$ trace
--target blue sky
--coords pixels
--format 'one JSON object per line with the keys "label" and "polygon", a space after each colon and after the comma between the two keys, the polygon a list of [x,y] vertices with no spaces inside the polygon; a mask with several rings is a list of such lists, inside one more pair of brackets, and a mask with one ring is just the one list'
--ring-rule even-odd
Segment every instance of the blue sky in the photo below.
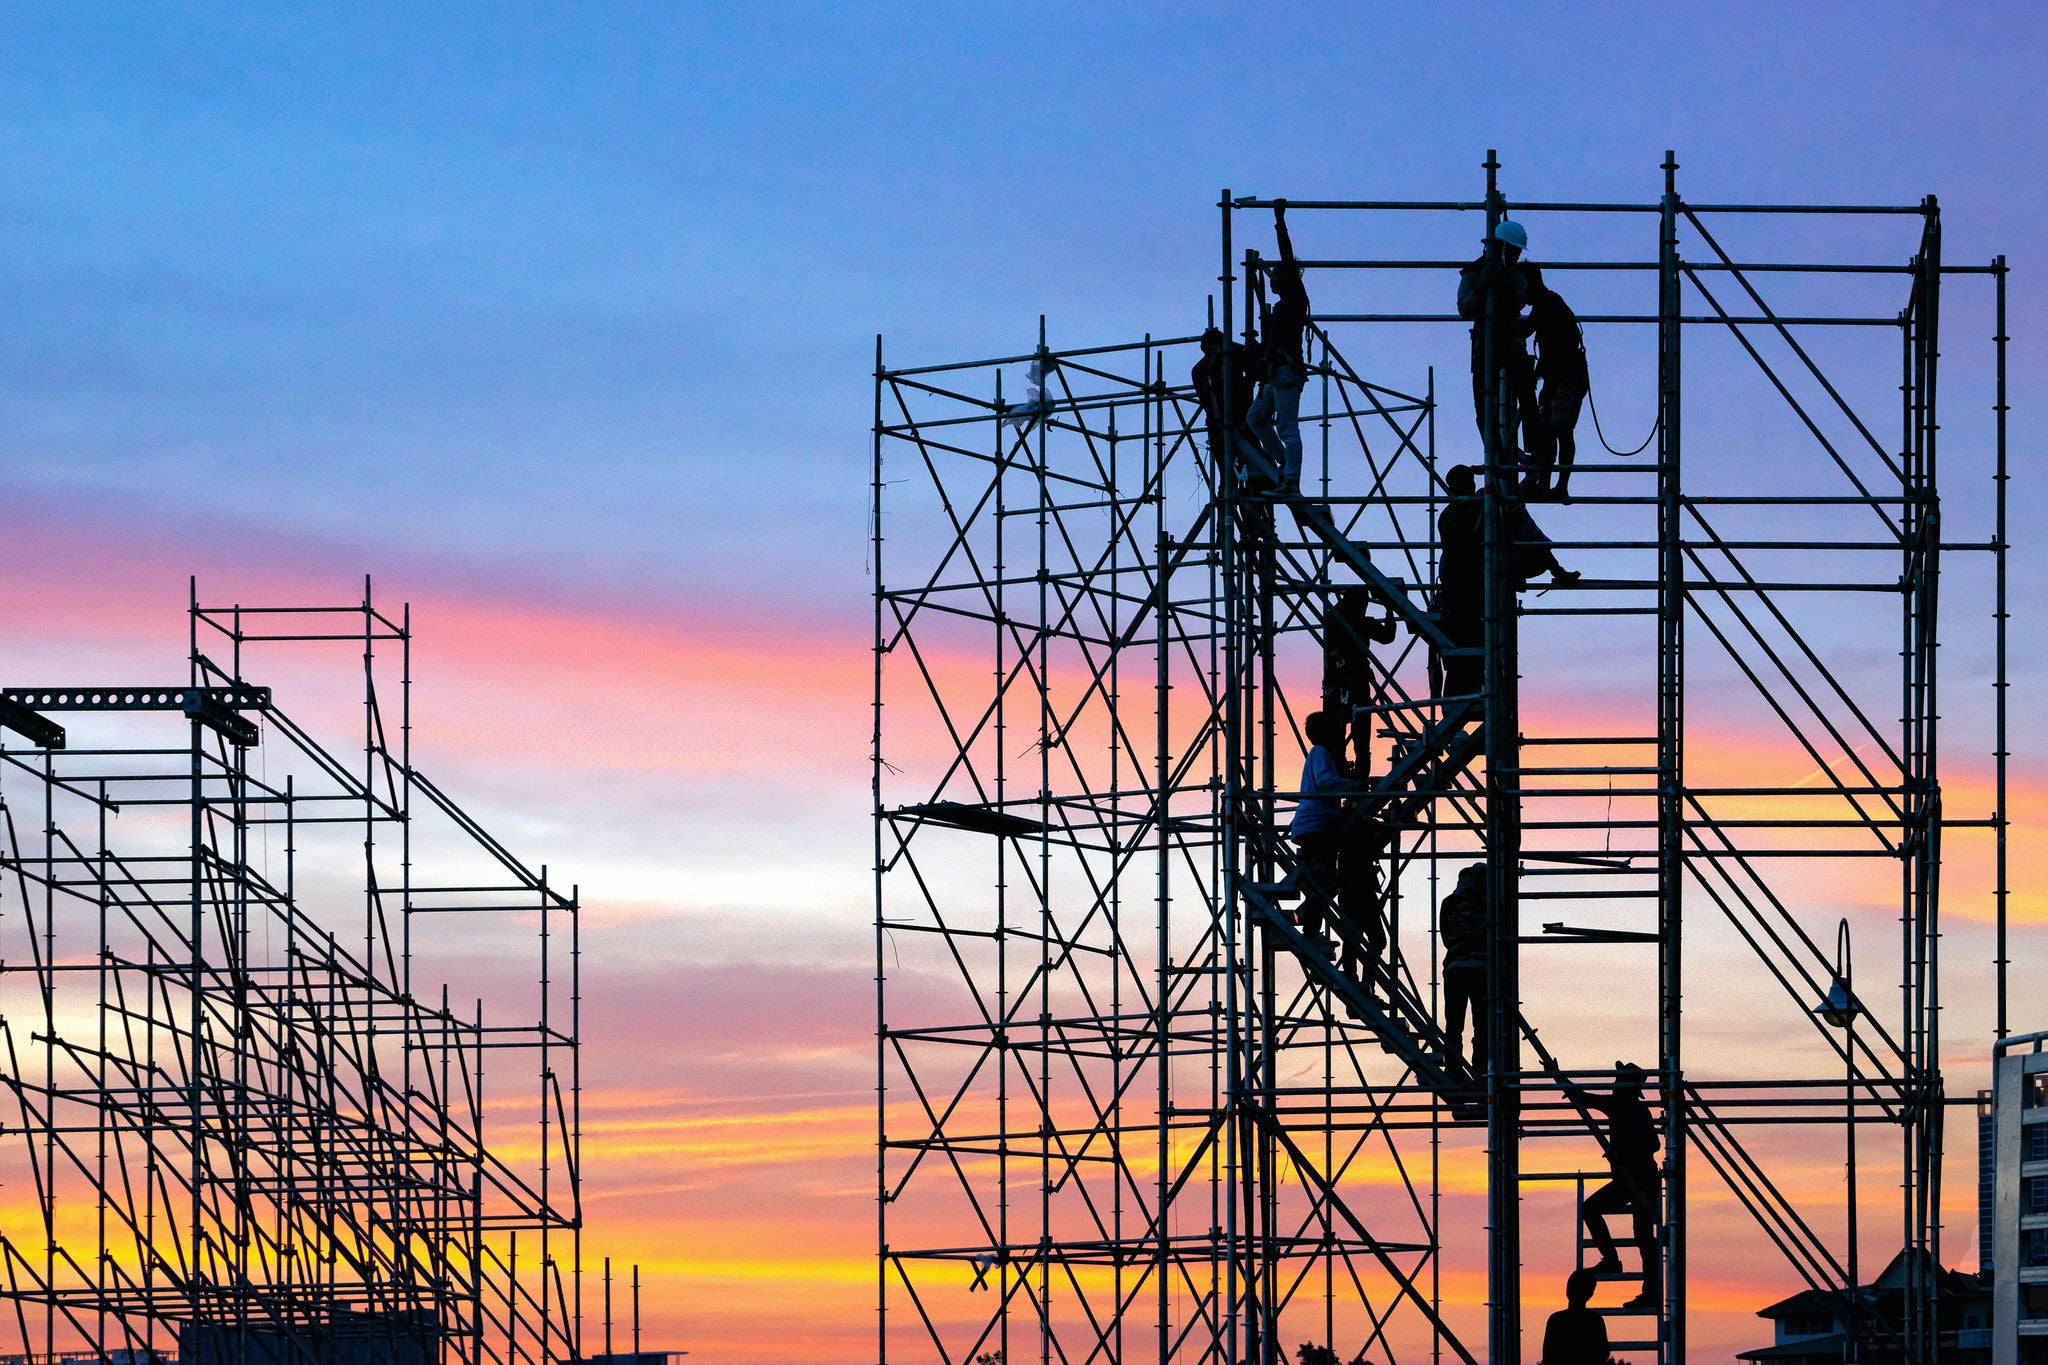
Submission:
{"label": "blue sky", "polygon": [[[1485,147],[1501,148],[1509,193],[1650,197],[1664,147],[1676,147],[1695,196],[1945,202],[1951,260],[2033,254],[2045,205],[2035,171],[2042,18],[2031,6],[1623,6],[1020,6],[427,6],[28,6],[0,19],[0,411],[18,492],[222,529],[253,522],[335,546],[548,580],[579,593],[725,594],[754,603],[837,612],[858,595],[866,377],[876,331],[905,359],[1001,353],[1030,338],[1042,310],[1065,337],[1107,338],[1187,325],[1214,271],[1214,191],[1469,197]],[[2021,327],[2021,387],[2041,351]],[[2014,292],[2021,320],[2034,312],[2023,264]]]}

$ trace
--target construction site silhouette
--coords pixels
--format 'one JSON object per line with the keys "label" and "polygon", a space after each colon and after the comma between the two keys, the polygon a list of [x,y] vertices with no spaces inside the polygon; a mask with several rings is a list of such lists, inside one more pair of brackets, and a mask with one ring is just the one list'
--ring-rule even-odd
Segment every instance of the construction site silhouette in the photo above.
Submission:
{"label": "construction site silhouette", "polygon": [[[989,360],[903,365],[876,352],[873,479],[879,1359],[1207,1360],[1514,1361],[1576,1270],[1562,1359],[1616,1356],[1671,1365],[1687,1359],[1689,1215],[1709,1181],[1797,1282],[1838,1290],[1857,1263],[1838,1231],[1772,1171],[1803,1133],[1882,1125],[1899,1179],[1882,1197],[1906,1247],[1900,1319],[1866,1327],[1866,1355],[1933,1361],[1941,1238],[1942,978],[1968,967],[2005,999],[2005,262],[1945,263],[1939,206],[1693,203],[1667,154],[1659,193],[1640,203],[1509,201],[1492,154],[1465,201],[1220,199],[1220,283],[1207,319],[1115,345],[1031,345]],[[1819,900],[1847,877],[1899,925],[1894,977],[1846,1033],[1813,1015],[1831,977]],[[1975,715],[1959,732],[1990,786],[1984,809],[1943,811],[1937,649],[1968,642]],[[1944,962],[1937,951],[1944,840],[1998,918],[1995,961]],[[1436,366],[1466,364],[1479,434],[1441,412]],[[1745,971],[1775,1018],[1731,1020],[1719,973]],[[1944,340],[1974,385],[1966,406],[1937,385]],[[1974,310],[1970,331],[1939,335],[1945,288]],[[1717,1047],[1726,1030],[1754,1026],[1784,1046]],[[1020,410],[1008,372],[1030,364],[1043,388]]]}

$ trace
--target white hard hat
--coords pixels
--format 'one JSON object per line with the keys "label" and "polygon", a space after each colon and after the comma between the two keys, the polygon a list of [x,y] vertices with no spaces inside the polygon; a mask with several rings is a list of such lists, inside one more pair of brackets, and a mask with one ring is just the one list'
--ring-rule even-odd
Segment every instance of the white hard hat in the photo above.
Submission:
{"label": "white hard hat", "polygon": [[1520,224],[1511,220],[1502,220],[1493,233],[1495,240],[1513,246],[1520,250],[1527,251],[1528,237],[1525,228]]}

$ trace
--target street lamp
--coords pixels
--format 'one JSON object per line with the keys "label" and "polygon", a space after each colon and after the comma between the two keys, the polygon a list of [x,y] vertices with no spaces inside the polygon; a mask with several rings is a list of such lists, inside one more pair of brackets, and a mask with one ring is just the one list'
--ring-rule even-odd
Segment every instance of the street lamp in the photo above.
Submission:
{"label": "street lamp", "polygon": [[1843,1365],[1857,1365],[1858,1305],[1859,1292],[1856,1163],[1856,1097],[1854,1047],[1854,1023],[1863,1010],[1854,993],[1849,922],[1844,917],[1839,921],[1836,958],[1833,980],[1822,1004],[1813,1011],[1826,1023],[1845,1030],[1846,1108],[1847,1279],[1848,1286]]}

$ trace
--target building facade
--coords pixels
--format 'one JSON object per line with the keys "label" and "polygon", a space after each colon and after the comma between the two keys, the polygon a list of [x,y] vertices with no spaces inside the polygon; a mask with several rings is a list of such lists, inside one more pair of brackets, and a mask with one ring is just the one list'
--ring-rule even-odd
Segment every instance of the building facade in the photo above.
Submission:
{"label": "building facade", "polygon": [[1992,1104],[1993,1144],[1991,1259],[1993,1302],[1993,1365],[2041,1365],[2048,1360],[2048,1052],[2042,1051],[2048,1032],[2002,1039],[1994,1051]]}

